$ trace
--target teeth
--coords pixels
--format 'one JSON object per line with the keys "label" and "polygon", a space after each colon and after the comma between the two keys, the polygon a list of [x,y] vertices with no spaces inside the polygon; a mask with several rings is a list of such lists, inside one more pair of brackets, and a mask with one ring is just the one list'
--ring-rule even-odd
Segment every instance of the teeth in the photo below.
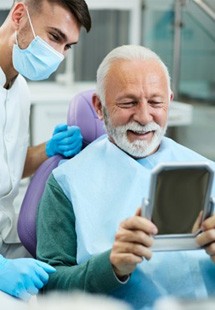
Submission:
{"label": "teeth", "polygon": [[141,131],[134,131],[135,133],[140,134],[147,134],[149,132]]}
{"label": "teeth", "polygon": [[127,129],[127,130],[132,132],[136,134],[142,135],[147,134],[153,132],[153,130],[143,130],[139,131],[137,130]]}

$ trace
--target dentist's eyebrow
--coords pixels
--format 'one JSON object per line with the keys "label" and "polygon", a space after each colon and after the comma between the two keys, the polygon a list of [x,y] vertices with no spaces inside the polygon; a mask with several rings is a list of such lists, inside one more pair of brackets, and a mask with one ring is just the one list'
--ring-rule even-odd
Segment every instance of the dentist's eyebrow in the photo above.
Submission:
{"label": "dentist's eyebrow", "polygon": [[[49,30],[55,31],[60,37],[62,40],[62,41],[66,42],[68,39],[67,35],[60,30],[60,29],[53,27],[49,27]],[[76,42],[69,42],[68,45],[73,45],[78,43],[78,41],[74,41]]]}

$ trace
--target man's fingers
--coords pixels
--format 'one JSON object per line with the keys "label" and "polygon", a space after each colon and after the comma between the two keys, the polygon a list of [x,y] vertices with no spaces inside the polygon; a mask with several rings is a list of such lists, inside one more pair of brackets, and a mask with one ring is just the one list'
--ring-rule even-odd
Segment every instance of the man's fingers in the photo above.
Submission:
{"label": "man's fingers", "polygon": [[192,229],[192,233],[196,233],[200,228],[200,224],[202,219],[203,211],[201,211],[198,216],[194,224]]}
{"label": "man's fingers", "polygon": [[[113,255],[120,261],[116,262],[115,260],[115,264],[118,264],[123,262],[125,264],[134,264],[142,261],[143,257],[144,258],[148,260],[152,257],[152,253],[150,249],[142,245],[133,243],[124,243],[118,244],[120,243],[113,245]],[[123,257],[123,261],[119,259]],[[140,259],[141,257],[141,261]]]}
{"label": "man's fingers", "polygon": [[153,239],[149,234],[148,236],[145,232],[136,230],[125,230],[124,228],[120,228],[117,233],[116,232],[115,239],[116,241],[125,242],[129,242],[138,243],[148,247],[151,247],[153,243]]}
{"label": "man's fingers", "polygon": [[145,232],[145,233],[154,235],[158,232],[157,228],[152,222],[145,218],[140,216],[134,216],[122,222],[120,226],[121,227],[127,230],[139,230]]}
{"label": "man's fingers", "polygon": [[197,243],[201,246],[205,246],[210,243],[215,242],[215,229],[212,229],[205,231],[201,233],[196,237]]}
{"label": "man's fingers", "polygon": [[138,208],[135,213],[135,216],[141,216],[141,208]]}
{"label": "man's fingers", "polygon": [[212,229],[215,229],[215,215],[214,215],[210,217],[205,220],[204,221],[201,226],[202,226],[202,228],[204,231]]}
{"label": "man's fingers", "polygon": [[215,243],[214,242],[205,247],[205,250],[208,255],[213,256],[215,255]]}

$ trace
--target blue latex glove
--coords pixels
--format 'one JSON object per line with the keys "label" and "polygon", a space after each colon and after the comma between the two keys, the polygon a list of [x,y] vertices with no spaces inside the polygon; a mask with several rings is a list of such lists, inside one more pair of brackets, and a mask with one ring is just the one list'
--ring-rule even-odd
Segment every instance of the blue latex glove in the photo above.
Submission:
{"label": "blue latex glove", "polygon": [[41,288],[48,282],[49,274],[55,272],[55,269],[51,266],[43,262],[30,258],[11,259],[7,259],[0,255],[0,290],[8,294],[21,299],[25,300],[29,300],[32,295],[36,295]]}
{"label": "blue latex glove", "polygon": [[49,157],[59,154],[63,155],[65,157],[71,157],[75,155],[81,151],[83,138],[79,127],[75,126],[69,126],[66,124],[60,124],[55,127],[52,138],[46,143],[46,155]]}

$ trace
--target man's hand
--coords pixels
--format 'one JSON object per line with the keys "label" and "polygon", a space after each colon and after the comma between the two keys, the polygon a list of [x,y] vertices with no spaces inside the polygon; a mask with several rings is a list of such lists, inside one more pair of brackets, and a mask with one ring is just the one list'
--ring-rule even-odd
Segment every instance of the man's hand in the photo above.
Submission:
{"label": "man's hand", "polygon": [[153,235],[157,234],[157,228],[152,222],[141,216],[141,211],[139,208],[134,216],[122,222],[115,236],[115,241],[113,245],[110,257],[111,262],[115,273],[120,280],[125,276],[127,276],[132,273],[138,263],[141,263],[144,258],[148,260],[151,258],[152,254],[150,247],[152,246],[153,242]]}
{"label": "man's hand", "polygon": [[215,214],[204,221],[201,226],[202,231],[203,232],[198,235],[197,234],[196,240],[199,245],[204,248],[206,252],[210,257],[213,262],[215,262]]}
{"label": "man's hand", "polygon": [[194,234],[198,232],[201,227],[201,223],[203,214],[203,210],[202,212],[201,210],[192,228],[192,233],[194,233]]}

